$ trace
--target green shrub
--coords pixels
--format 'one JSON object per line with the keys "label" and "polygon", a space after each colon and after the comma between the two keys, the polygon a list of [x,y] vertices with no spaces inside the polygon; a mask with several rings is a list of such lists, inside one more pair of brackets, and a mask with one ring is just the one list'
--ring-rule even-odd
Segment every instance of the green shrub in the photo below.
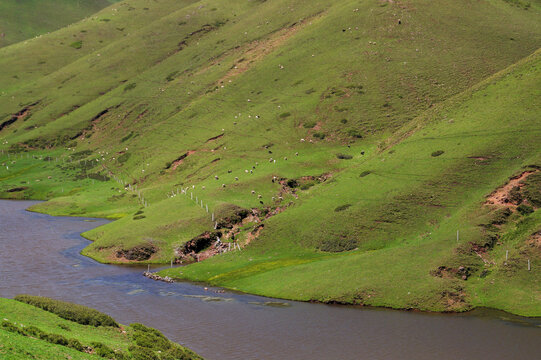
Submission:
{"label": "green shrub", "polygon": [[118,325],[113,318],[96,310],[89,308],[85,306],[57,300],[43,297],[28,295],[18,295],[13,299],[34,306],[55,314],[67,320],[73,321],[83,325],[102,326],[109,326],[118,327]]}
{"label": "green shrub", "polygon": [[327,136],[323,133],[319,132],[315,132],[313,135],[313,137],[320,139],[323,139]]}
{"label": "green shrub", "polygon": [[437,150],[439,151],[435,151],[430,155],[433,157],[437,157],[443,154],[445,152],[442,150]]}
{"label": "green shrub", "polygon": [[286,118],[292,115],[291,114],[290,112],[285,112],[283,113],[282,113],[278,116],[281,118]]}
{"label": "green shrub", "polygon": [[345,124],[349,121],[348,120],[344,118],[339,121],[343,124]]}
{"label": "green shrub", "polygon": [[72,338],[68,339],[67,347],[69,347],[81,352],[84,351],[84,346],[76,339],[70,339]]}
{"label": "green shrub", "polygon": [[523,204],[522,204],[517,207],[517,211],[522,215],[528,215],[534,212],[534,209],[530,206]]}
{"label": "green shrub", "polygon": [[344,159],[348,160],[353,158],[353,156],[351,155],[340,153],[336,154],[336,156],[338,159]]}
{"label": "green shrub", "polygon": [[146,218],[146,216],[144,215],[138,215],[136,216],[135,217],[134,215],[133,220],[137,220]]}
{"label": "green shrub", "polygon": [[152,350],[145,348],[133,345],[129,347],[129,351],[132,359],[137,360],[160,360],[160,357],[155,353]]}
{"label": "green shrub", "polygon": [[73,48],[78,49],[82,48],[82,42],[83,44],[82,40],[81,40],[74,42],[69,45],[69,46]]}
{"label": "green shrub", "polygon": [[133,339],[139,347],[162,351],[172,348],[172,344],[161,332],[157,330],[138,323],[130,324],[133,330],[134,328]]}
{"label": "green shrub", "polygon": [[96,354],[97,355],[104,358],[109,359],[115,359],[116,357],[115,351],[106,345],[102,343],[98,342],[93,342],[92,341],[91,346]]}
{"label": "green shrub", "polygon": [[124,91],[128,91],[133,89],[137,86],[136,83],[131,83],[129,84],[124,87]]}
{"label": "green shrub", "polygon": [[316,122],[310,121],[312,122],[305,122],[303,125],[304,128],[314,128],[316,126]]}
{"label": "green shrub", "polygon": [[41,338],[45,333],[45,332],[34,326],[30,326],[25,328],[25,333],[29,336],[37,338]]}
{"label": "green shrub", "polygon": [[182,349],[178,347],[176,347],[161,353],[161,360],[189,360],[194,358],[188,354]]}
{"label": "green shrub", "polygon": [[67,331],[71,331],[70,327],[64,324],[59,324],[58,327],[62,329]]}
{"label": "green shrub", "polygon": [[57,344],[63,346],[67,346],[68,344],[68,338],[67,340],[64,336],[57,334],[45,334],[45,333],[41,336],[40,337],[41,339],[53,344]]}
{"label": "green shrub", "polygon": [[12,323],[6,320],[2,320],[2,321],[0,324],[0,328],[6,331],[14,333],[18,333],[24,335],[25,335],[24,331],[19,327]]}

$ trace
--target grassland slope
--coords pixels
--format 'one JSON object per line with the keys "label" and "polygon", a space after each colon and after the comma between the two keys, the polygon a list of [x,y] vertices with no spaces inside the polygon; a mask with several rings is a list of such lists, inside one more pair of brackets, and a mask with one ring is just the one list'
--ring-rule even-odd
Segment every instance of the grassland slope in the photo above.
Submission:
{"label": "grassland slope", "polygon": [[[225,1],[219,2],[130,0],[110,7],[81,22],[37,39],[0,49],[0,66],[8,70],[0,74],[0,144],[1,154],[0,189],[1,197],[51,199],[31,209],[52,214],[102,216],[120,219],[83,235],[94,241],[83,253],[104,262],[193,262],[213,257],[171,274],[256,293],[293,299],[368,304],[442,311],[461,310],[484,304],[526,314],[539,314],[541,310],[525,289],[529,288],[539,299],[538,273],[511,273],[507,300],[499,296],[502,286],[479,293],[479,289],[504,276],[484,267],[492,262],[475,245],[484,246],[487,235],[502,239],[524,220],[514,211],[509,225],[478,227],[476,214],[491,214],[483,205],[484,197],[521,171],[533,171],[539,164],[539,117],[535,112],[539,85],[540,9],[538,0],[525,7],[503,0],[435,2],[429,1]],[[538,213],[534,205],[525,231],[536,231]],[[527,191],[535,194],[535,176]]]}
{"label": "grassland slope", "polygon": [[3,0],[0,4],[0,47],[5,46],[53,31],[78,21],[87,16],[90,15],[117,1],[114,0],[89,0],[85,1],[75,0]]}

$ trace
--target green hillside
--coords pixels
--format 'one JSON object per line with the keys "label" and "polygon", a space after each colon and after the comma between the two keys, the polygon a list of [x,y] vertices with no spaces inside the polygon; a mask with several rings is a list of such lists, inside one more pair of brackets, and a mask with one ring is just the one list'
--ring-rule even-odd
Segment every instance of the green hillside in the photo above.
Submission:
{"label": "green hillside", "polygon": [[[423,1],[216,1],[130,0],[109,7],[81,22],[42,37],[0,49],[0,95],[0,197],[50,200],[31,209],[56,215],[101,216],[119,220],[83,234],[94,242],[82,252],[102,262],[202,262],[166,272],[173,276],[275,297],[443,311],[460,311],[484,305],[527,315],[541,315],[540,249],[538,232],[541,228],[539,205],[541,160],[539,102],[540,82],[541,2],[492,0],[443,2]],[[518,174],[522,176],[500,193],[513,200],[486,206],[487,196]]]}
{"label": "green hillside", "polygon": [[[83,324],[82,318],[74,317],[68,320],[57,310],[63,305],[52,299],[32,297],[36,304],[47,304],[53,309],[47,311],[25,303],[9,299],[0,298],[0,358],[5,359],[120,359],[128,359],[141,360],[146,359],[167,360],[190,359],[202,359],[197,355],[189,350],[169,341],[158,331],[140,324],[133,324],[129,326],[116,325],[96,326],[89,324]],[[92,313],[94,317],[107,316],[91,309],[68,303],[69,306],[81,309],[81,313],[75,315]]]}
{"label": "green hillside", "polygon": [[83,1],[79,0],[3,0],[0,4],[0,47],[8,45],[50,32],[73,23],[110,5],[119,0],[87,0]]}

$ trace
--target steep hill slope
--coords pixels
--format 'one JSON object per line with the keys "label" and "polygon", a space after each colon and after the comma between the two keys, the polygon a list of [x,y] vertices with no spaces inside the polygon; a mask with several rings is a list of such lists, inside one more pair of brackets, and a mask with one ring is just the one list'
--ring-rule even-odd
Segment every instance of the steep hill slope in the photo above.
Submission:
{"label": "steep hill slope", "polygon": [[[57,214],[104,216],[121,219],[84,235],[95,241],[84,253],[101,261],[191,262],[227,252],[173,274],[252,292],[295,299],[349,302],[437,310],[461,310],[481,304],[537,315],[541,309],[526,297],[525,286],[532,286],[539,297],[539,272],[524,274],[522,264],[508,288],[513,300],[498,300],[497,290],[474,294],[478,288],[461,279],[477,275],[480,288],[494,279],[483,272],[484,254],[474,244],[484,247],[487,227],[479,227],[475,215],[489,212],[482,206],[483,198],[527,165],[539,165],[539,116],[535,113],[539,82],[539,53],[541,38],[540,9],[537,1],[526,7],[500,0],[444,2],[420,1],[224,1],[220,2],[131,0],[110,7],[86,20],[43,37],[0,49],[0,66],[8,70],[0,74],[0,146],[3,150],[0,195],[9,198],[51,198],[33,210]],[[523,221],[514,212],[509,228],[488,229],[498,239]],[[528,232],[539,226],[537,210],[528,218]]]}
{"label": "steep hill slope", "polygon": [[85,1],[77,0],[4,0],[0,4],[0,47],[5,46],[56,30],[60,28],[80,20],[85,17],[92,14],[117,1],[118,0],[87,0]]}

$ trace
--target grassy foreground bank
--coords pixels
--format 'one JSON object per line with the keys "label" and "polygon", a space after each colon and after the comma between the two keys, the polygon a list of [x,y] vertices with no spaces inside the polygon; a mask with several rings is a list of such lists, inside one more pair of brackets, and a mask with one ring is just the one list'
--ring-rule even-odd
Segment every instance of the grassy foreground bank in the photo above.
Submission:
{"label": "grassy foreground bank", "polygon": [[39,297],[17,296],[18,301],[0,298],[0,358],[5,359],[109,359],[158,360],[203,359],[191,351],[166,339],[159,331],[140,324],[132,324],[128,326],[119,325],[106,315],[82,306]]}

